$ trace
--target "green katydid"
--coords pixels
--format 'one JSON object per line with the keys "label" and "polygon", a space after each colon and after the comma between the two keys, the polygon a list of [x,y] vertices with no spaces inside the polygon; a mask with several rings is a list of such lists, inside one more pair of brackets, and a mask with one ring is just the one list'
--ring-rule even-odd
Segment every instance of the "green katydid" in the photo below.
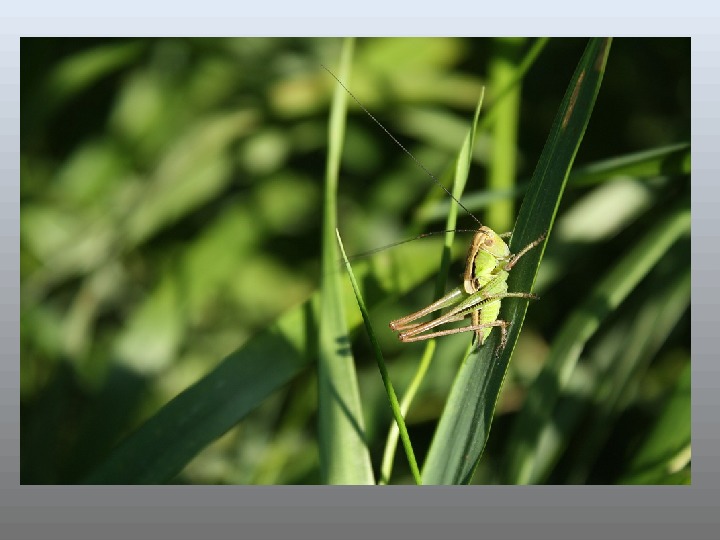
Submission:
{"label": "green katydid", "polygon": [[[483,344],[493,327],[500,327],[502,334],[500,348],[505,346],[508,322],[498,319],[502,298],[513,297],[537,299],[532,293],[508,292],[507,283],[509,272],[522,256],[545,239],[544,234],[527,246],[517,254],[513,255],[503,238],[510,233],[499,235],[487,226],[481,226],[475,234],[466,258],[463,285],[454,289],[438,300],[423,309],[391,322],[390,328],[399,332],[398,336],[401,341],[408,342],[423,340],[458,333],[471,331],[475,333],[475,343],[479,346]],[[471,325],[425,333],[438,326],[465,319],[469,314],[471,318]],[[451,308],[448,312],[430,321],[423,323],[412,323],[417,319],[444,308]]]}
{"label": "green katydid", "polygon": [[[505,348],[508,322],[498,319],[502,299],[510,297],[534,299],[539,298],[531,293],[508,291],[507,282],[510,271],[523,255],[541,243],[546,237],[545,233],[513,255],[504,239],[512,233],[499,234],[481,223],[428,169],[373,116],[355,96],[328,68],[324,67],[371,119],[441,187],[454,201],[478,223],[479,227],[475,233],[466,257],[463,284],[426,307],[389,323],[391,329],[398,332],[399,339],[404,342],[414,342],[464,332],[474,332],[474,342],[477,347],[482,346],[494,327],[500,327],[502,335],[499,349]],[[437,327],[466,319],[469,315],[471,320],[469,325],[441,330],[431,331]],[[417,323],[413,321],[447,307],[447,312],[427,322]]]}

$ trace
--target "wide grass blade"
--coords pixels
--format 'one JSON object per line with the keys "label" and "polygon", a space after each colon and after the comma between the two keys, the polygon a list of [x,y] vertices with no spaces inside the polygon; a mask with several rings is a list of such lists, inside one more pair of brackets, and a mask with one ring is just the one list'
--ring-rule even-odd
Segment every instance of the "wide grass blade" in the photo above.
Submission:
{"label": "wide grass blade", "polygon": [[[527,308],[527,299],[505,299],[499,316],[510,323],[507,345],[497,356],[498,332],[491,333],[484,346],[471,353],[462,365],[454,384],[431,446],[423,471],[423,484],[457,484],[470,482],[487,440],[496,403]],[[573,161],[589,120],[601,82],[610,48],[611,39],[592,39],[579,63],[564,97],[520,211],[513,233],[510,247],[514,253],[551,228]],[[542,256],[543,245],[528,253],[512,271],[508,282],[510,291],[530,291]]]}
{"label": "wide grass blade", "polygon": [[[234,426],[273,393],[289,382],[318,357],[320,298],[317,293],[312,299],[291,310],[228,357],[209,374],[168,403],[120,444],[85,481],[92,483],[153,484],[171,481],[197,453]],[[387,293],[390,281],[400,293],[425,278],[433,268],[429,264],[425,267],[417,266],[409,273],[402,269],[383,279],[377,275],[380,294]],[[348,467],[350,483],[372,483],[367,452],[361,441],[360,467],[355,463]],[[330,293],[345,298],[351,297],[350,286],[342,286],[333,262],[333,271],[323,273],[337,279],[341,291]],[[343,312],[336,320],[349,320],[352,326],[359,324],[359,317]],[[331,350],[343,353],[342,342],[332,343]],[[362,440],[353,426],[353,439]],[[329,257],[337,252],[333,241]],[[380,299],[373,296],[372,304]],[[333,324],[333,317],[326,320]],[[336,147],[335,158],[339,155]]]}
{"label": "wide grass blade", "polygon": [[226,432],[276,390],[286,384],[302,371],[314,356],[311,352],[315,347],[314,343],[307,341],[306,328],[316,329],[312,305],[309,301],[300,309],[294,309],[265,331],[253,338],[240,349],[231,354],[209,374],[173,399],[120,444],[114,451],[84,482],[95,484],[156,484],[170,482],[199,451]]}
{"label": "wide grass blade", "polygon": [[[322,271],[320,298],[318,375],[319,437],[321,471],[323,482],[331,484],[373,484],[374,480],[365,433],[354,362],[349,345],[348,330],[344,316],[344,309],[340,276],[336,267],[338,255],[335,233],[337,222],[337,209],[336,200],[340,162],[344,138],[347,104],[347,92],[337,84],[330,111],[328,159],[327,159],[322,237]],[[341,80],[347,80],[349,75],[354,41],[346,38],[343,43],[339,76]]]}

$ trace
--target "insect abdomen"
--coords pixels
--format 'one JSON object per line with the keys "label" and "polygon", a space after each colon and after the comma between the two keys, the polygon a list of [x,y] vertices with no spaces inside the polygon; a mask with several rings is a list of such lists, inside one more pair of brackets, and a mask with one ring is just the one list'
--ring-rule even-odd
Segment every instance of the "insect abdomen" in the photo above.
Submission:
{"label": "insect abdomen", "polygon": [[[496,300],[492,300],[487,303],[482,305],[480,309],[479,324],[487,324],[495,322],[498,318],[501,305],[501,298],[497,298]],[[507,281],[502,276],[498,276],[494,281],[488,284],[486,294],[488,297],[501,296],[507,292]],[[480,346],[484,343],[492,330],[493,326],[489,326],[481,330]]]}

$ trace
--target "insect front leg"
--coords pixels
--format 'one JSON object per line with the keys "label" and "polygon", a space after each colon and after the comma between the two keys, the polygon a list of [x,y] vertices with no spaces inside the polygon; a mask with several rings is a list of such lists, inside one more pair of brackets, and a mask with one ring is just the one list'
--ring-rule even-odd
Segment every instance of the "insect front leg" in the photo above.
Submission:
{"label": "insect front leg", "polygon": [[519,260],[519,259],[529,251],[540,244],[546,237],[546,232],[539,237],[535,240],[526,246],[518,253],[512,257],[505,267],[505,270],[509,272],[512,268]]}

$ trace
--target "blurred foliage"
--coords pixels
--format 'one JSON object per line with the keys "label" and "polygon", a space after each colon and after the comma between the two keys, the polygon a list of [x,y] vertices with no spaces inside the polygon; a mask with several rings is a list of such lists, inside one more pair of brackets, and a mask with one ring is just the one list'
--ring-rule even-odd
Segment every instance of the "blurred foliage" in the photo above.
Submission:
{"label": "blurred foliage", "polygon": [[[124,437],[288,309],[305,301],[318,285],[322,192],[327,142],[327,114],[334,81],[319,65],[335,68],[341,40],[313,39],[25,39],[21,50],[21,483],[80,483]],[[646,465],[659,455],[669,427],[686,422],[688,447],[674,437],[672,479],[689,480],[689,406],[685,396],[689,358],[689,240],[678,243],[594,336],[583,354],[541,447],[548,474],[537,481],[615,483],[671,480]],[[500,471],[515,414],[562,322],[593,284],[665,209],[689,191],[689,163],[672,163],[648,173],[627,173],[600,184],[569,186],[536,283],[543,300],[530,308],[497,411],[493,430],[475,482],[507,482]],[[462,141],[487,72],[501,50],[490,39],[404,38],[358,40],[348,87],[432,171],[445,172]],[[575,168],[690,140],[690,39],[617,39]],[[339,225],[347,251],[359,253],[438,227],[423,220],[421,209],[443,201],[444,194],[358,108],[351,105],[340,176]],[[315,369],[306,369],[193,459],[174,481],[182,483],[315,483],[319,481]],[[530,178],[567,83],[587,41],[580,39],[552,39],[522,79],[515,157],[518,180]],[[367,340],[359,334],[354,344],[366,431],[374,467],[378,468],[391,415]],[[416,454],[423,459],[458,364],[435,362],[407,419]],[[408,385],[420,348],[399,344],[388,329],[379,336],[396,389]],[[378,327],[431,301],[431,284],[372,309]],[[468,200],[485,188],[493,141],[491,129],[478,134]],[[439,358],[457,358],[468,341],[462,334],[438,342]],[[394,482],[412,482],[404,458],[398,458]],[[609,379],[625,365],[626,377],[616,385],[589,384]],[[487,87],[488,107],[499,89]],[[473,227],[466,215],[459,226]]]}

